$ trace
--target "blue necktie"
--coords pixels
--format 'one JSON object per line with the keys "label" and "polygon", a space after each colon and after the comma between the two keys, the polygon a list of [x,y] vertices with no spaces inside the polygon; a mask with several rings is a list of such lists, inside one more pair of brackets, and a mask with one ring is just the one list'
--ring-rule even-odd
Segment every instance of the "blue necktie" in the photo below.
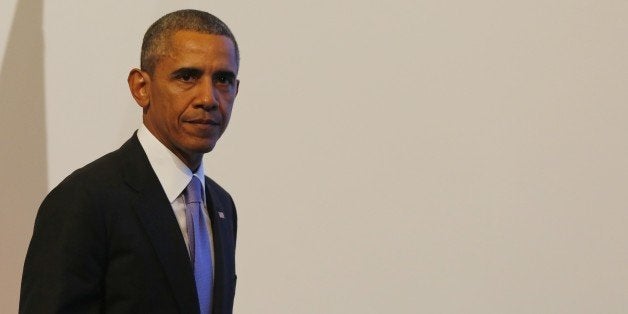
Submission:
{"label": "blue necktie", "polygon": [[202,211],[202,186],[200,180],[195,176],[193,176],[184,193],[186,204],[186,219],[190,256],[193,267],[196,286],[200,309],[200,314],[207,314],[211,313],[212,299],[212,290],[213,282],[211,250],[209,233],[207,229]]}

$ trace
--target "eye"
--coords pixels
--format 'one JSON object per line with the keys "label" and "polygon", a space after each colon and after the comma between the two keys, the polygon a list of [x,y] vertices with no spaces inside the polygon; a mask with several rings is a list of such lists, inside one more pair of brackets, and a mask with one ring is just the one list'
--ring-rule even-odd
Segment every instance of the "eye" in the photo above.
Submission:
{"label": "eye", "polygon": [[185,81],[187,82],[192,80],[193,78],[192,74],[186,73],[181,75],[177,78],[180,80]]}
{"label": "eye", "polygon": [[217,85],[224,86],[231,86],[235,84],[235,77],[236,76],[231,73],[218,73],[217,75],[216,73],[214,80]]}
{"label": "eye", "polygon": [[231,85],[232,84],[232,80],[229,78],[225,76],[220,76],[217,78],[217,82],[221,84],[227,84]]}
{"label": "eye", "polygon": [[202,71],[196,69],[190,68],[184,68],[178,70],[173,73],[172,78],[181,82],[187,83],[191,83],[196,81],[202,75]]}
{"label": "eye", "polygon": [[182,73],[174,77],[177,79],[184,82],[191,82],[197,79],[197,76],[192,73],[188,73]]}

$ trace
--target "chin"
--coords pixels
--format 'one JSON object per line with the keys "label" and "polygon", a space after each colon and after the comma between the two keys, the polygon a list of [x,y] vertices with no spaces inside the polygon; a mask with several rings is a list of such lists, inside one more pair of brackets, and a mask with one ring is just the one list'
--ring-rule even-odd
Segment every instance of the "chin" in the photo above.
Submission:
{"label": "chin", "polygon": [[198,153],[207,153],[211,151],[212,151],[216,144],[217,140],[214,136],[210,138],[198,138],[192,139],[187,141],[186,150],[191,152]]}
{"label": "chin", "polygon": [[211,152],[214,148],[216,143],[214,142],[210,143],[205,143],[201,145],[198,145],[192,148],[191,150],[197,153],[206,153]]}
{"label": "chin", "polygon": [[190,148],[189,151],[190,151],[197,154],[203,154],[208,153],[212,151],[214,147],[214,145],[210,145],[212,146],[203,146]]}

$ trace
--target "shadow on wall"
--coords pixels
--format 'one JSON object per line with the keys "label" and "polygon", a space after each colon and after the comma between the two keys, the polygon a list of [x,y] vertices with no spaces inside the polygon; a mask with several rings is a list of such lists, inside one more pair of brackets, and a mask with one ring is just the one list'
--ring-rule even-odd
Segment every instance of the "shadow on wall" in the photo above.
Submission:
{"label": "shadow on wall", "polygon": [[0,72],[0,135],[2,147],[0,151],[0,256],[2,263],[0,270],[0,307],[4,313],[17,313],[20,283],[23,263],[27,247],[32,231],[36,211],[47,191],[47,175],[44,80],[43,5],[43,0],[18,0]]}

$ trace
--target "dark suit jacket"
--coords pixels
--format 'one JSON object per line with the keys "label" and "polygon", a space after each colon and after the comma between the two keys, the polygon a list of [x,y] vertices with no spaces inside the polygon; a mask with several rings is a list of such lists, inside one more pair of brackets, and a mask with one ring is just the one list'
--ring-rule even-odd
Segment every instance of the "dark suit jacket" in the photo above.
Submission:
{"label": "dark suit jacket", "polygon": [[[39,210],[24,267],[20,300],[20,313],[199,313],[193,273],[185,243],[171,206],[135,134],[119,149],[72,173],[45,198]],[[206,177],[207,206],[213,230],[214,252],[214,278],[213,313],[232,313],[236,282],[235,265],[235,248],[237,225],[236,210],[230,195],[212,180]]]}

